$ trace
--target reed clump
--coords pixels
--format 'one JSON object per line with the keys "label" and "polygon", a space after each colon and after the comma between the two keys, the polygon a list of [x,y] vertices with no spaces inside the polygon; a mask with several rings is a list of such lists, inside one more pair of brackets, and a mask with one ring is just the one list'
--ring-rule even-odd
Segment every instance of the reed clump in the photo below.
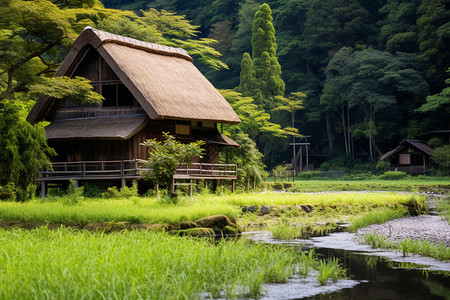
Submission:
{"label": "reed clump", "polygon": [[424,256],[432,257],[441,260],[446,261],[450,260],[450,247],[448,247],[442,242],[438,244],[425,240],[418,240],[406,239],[398,241],[394,241],[387,238],[383,235],[379,235],[375,233],[368,233],[363,236],[363,242],[369,245],[374,248],[378,248],[398,250],[402,252],[403,256],[407,256],[409,254],[418,254]]}

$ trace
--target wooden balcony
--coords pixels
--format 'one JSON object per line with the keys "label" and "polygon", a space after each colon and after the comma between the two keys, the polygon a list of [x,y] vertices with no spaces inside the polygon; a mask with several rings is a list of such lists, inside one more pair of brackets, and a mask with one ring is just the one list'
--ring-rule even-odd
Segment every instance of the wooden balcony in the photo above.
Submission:
{"label": "wooden balcony", "polygon": [[183,164],[178,167],[175,172],[174,179],[233,179],[237,179],[237,168],[236,164],[221,164],[199,163],[194,163],[192,164]]}
{"label": "wooden balcony", "polygon": [[[39,172],[38,181],[49,181],[78,180],[97,180],[120,179],[138,179],[143,178],[143,173],[148,170],[145,165],[148,161],[138,159],[132,160],[110,161],[91,161],[69,162],[58,162],[52,163],[53,167],[53,171],[45,170]],[[176,179],[237,179],[237,168],[235,164],[221,164],[199,163],[183,164],[178,167],[173,178]]]}

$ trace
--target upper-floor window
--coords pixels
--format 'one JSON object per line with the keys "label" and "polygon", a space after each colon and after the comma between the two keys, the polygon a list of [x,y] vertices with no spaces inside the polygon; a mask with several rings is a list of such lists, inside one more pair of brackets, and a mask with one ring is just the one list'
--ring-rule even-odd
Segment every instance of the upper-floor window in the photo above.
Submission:
{"label": "upper-floor window", "polygon": [[106,84],[102,85],[102,94],[105,99],[102,103],[102,107],[123,106],[133,106],[134,102],[134,98],[130,91],[126,88],[124,84],[118,83],[120,84]]}

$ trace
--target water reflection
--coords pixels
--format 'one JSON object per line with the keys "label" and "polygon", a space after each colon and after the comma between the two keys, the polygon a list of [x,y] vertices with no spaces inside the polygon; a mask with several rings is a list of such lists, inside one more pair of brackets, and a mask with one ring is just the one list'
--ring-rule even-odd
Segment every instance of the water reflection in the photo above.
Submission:
{"label": "water reflection", "polygon": [[362,245],[355,241],[355,235],[348,233],[335,233],[328,236],[303,240],[282,241],[273,239],[270,232],[254,232],[243,235],[254,241],[272,244],[282,244],[305,248],[315,248],[316,252],[324,258],[337,257],[348,271],[349,280],[328,284],[322,290],[315,277],[311,276],[306,279],[295,277],[286,284],[267,285],[267,292],[262,299],[362,299],[366,300],[375,299],[446,299],[450,300],[450,263],[439,261],[435,259],[412,255],[405,257],[399,252],[378,250],[366,245]]}
{"label": "water reflection", "polygon": [[383,257],[368,256],[361,254],[343,250],[327,249],[317,249],[317,252],[322,254],[327,257],[330,256],[339,257],[344,266],[348,271],[350,278],[354,280],[366,280],[352,289],[344,289],[337,292],[313,296],[305,299],[361,299],[363,296],[365,300],[374,299],[450,299],[450,280],[447,272],[440,271],[424,270],[425,266],[410,263],[400,262],[395,262]]}

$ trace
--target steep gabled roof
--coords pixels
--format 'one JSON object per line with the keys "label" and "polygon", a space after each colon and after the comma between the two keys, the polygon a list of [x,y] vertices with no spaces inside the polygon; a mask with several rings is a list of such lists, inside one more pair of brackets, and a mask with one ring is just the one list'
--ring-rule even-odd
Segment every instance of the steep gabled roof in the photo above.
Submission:
{"label": "steep gabled roof", "polygon": [[[122,82],[130,91],[151,119],[172,119],[199,120],[235,124],[239,123],[240,119],[228,103],[214,87],[193,64],[193,60],[185,50],[141,41],[117,35],[87,27],[73,43],[73,48],[54,76],[70,76],[91,44],[113,70]],[[41,97],[36,103],[28,117],[28,121],[35,122],[42,120],[53,104],[49,97]]]}
{"label": "steep gabled roof", "polygon": [[380,160],[384,160],[390,157],[404,148],[409,145],[410,145],[428,155],[430,155],[433,153],[433,149],[421,141],[415,140],[403,139],[400,143],[396,148],[384,154],[380,157]]}

